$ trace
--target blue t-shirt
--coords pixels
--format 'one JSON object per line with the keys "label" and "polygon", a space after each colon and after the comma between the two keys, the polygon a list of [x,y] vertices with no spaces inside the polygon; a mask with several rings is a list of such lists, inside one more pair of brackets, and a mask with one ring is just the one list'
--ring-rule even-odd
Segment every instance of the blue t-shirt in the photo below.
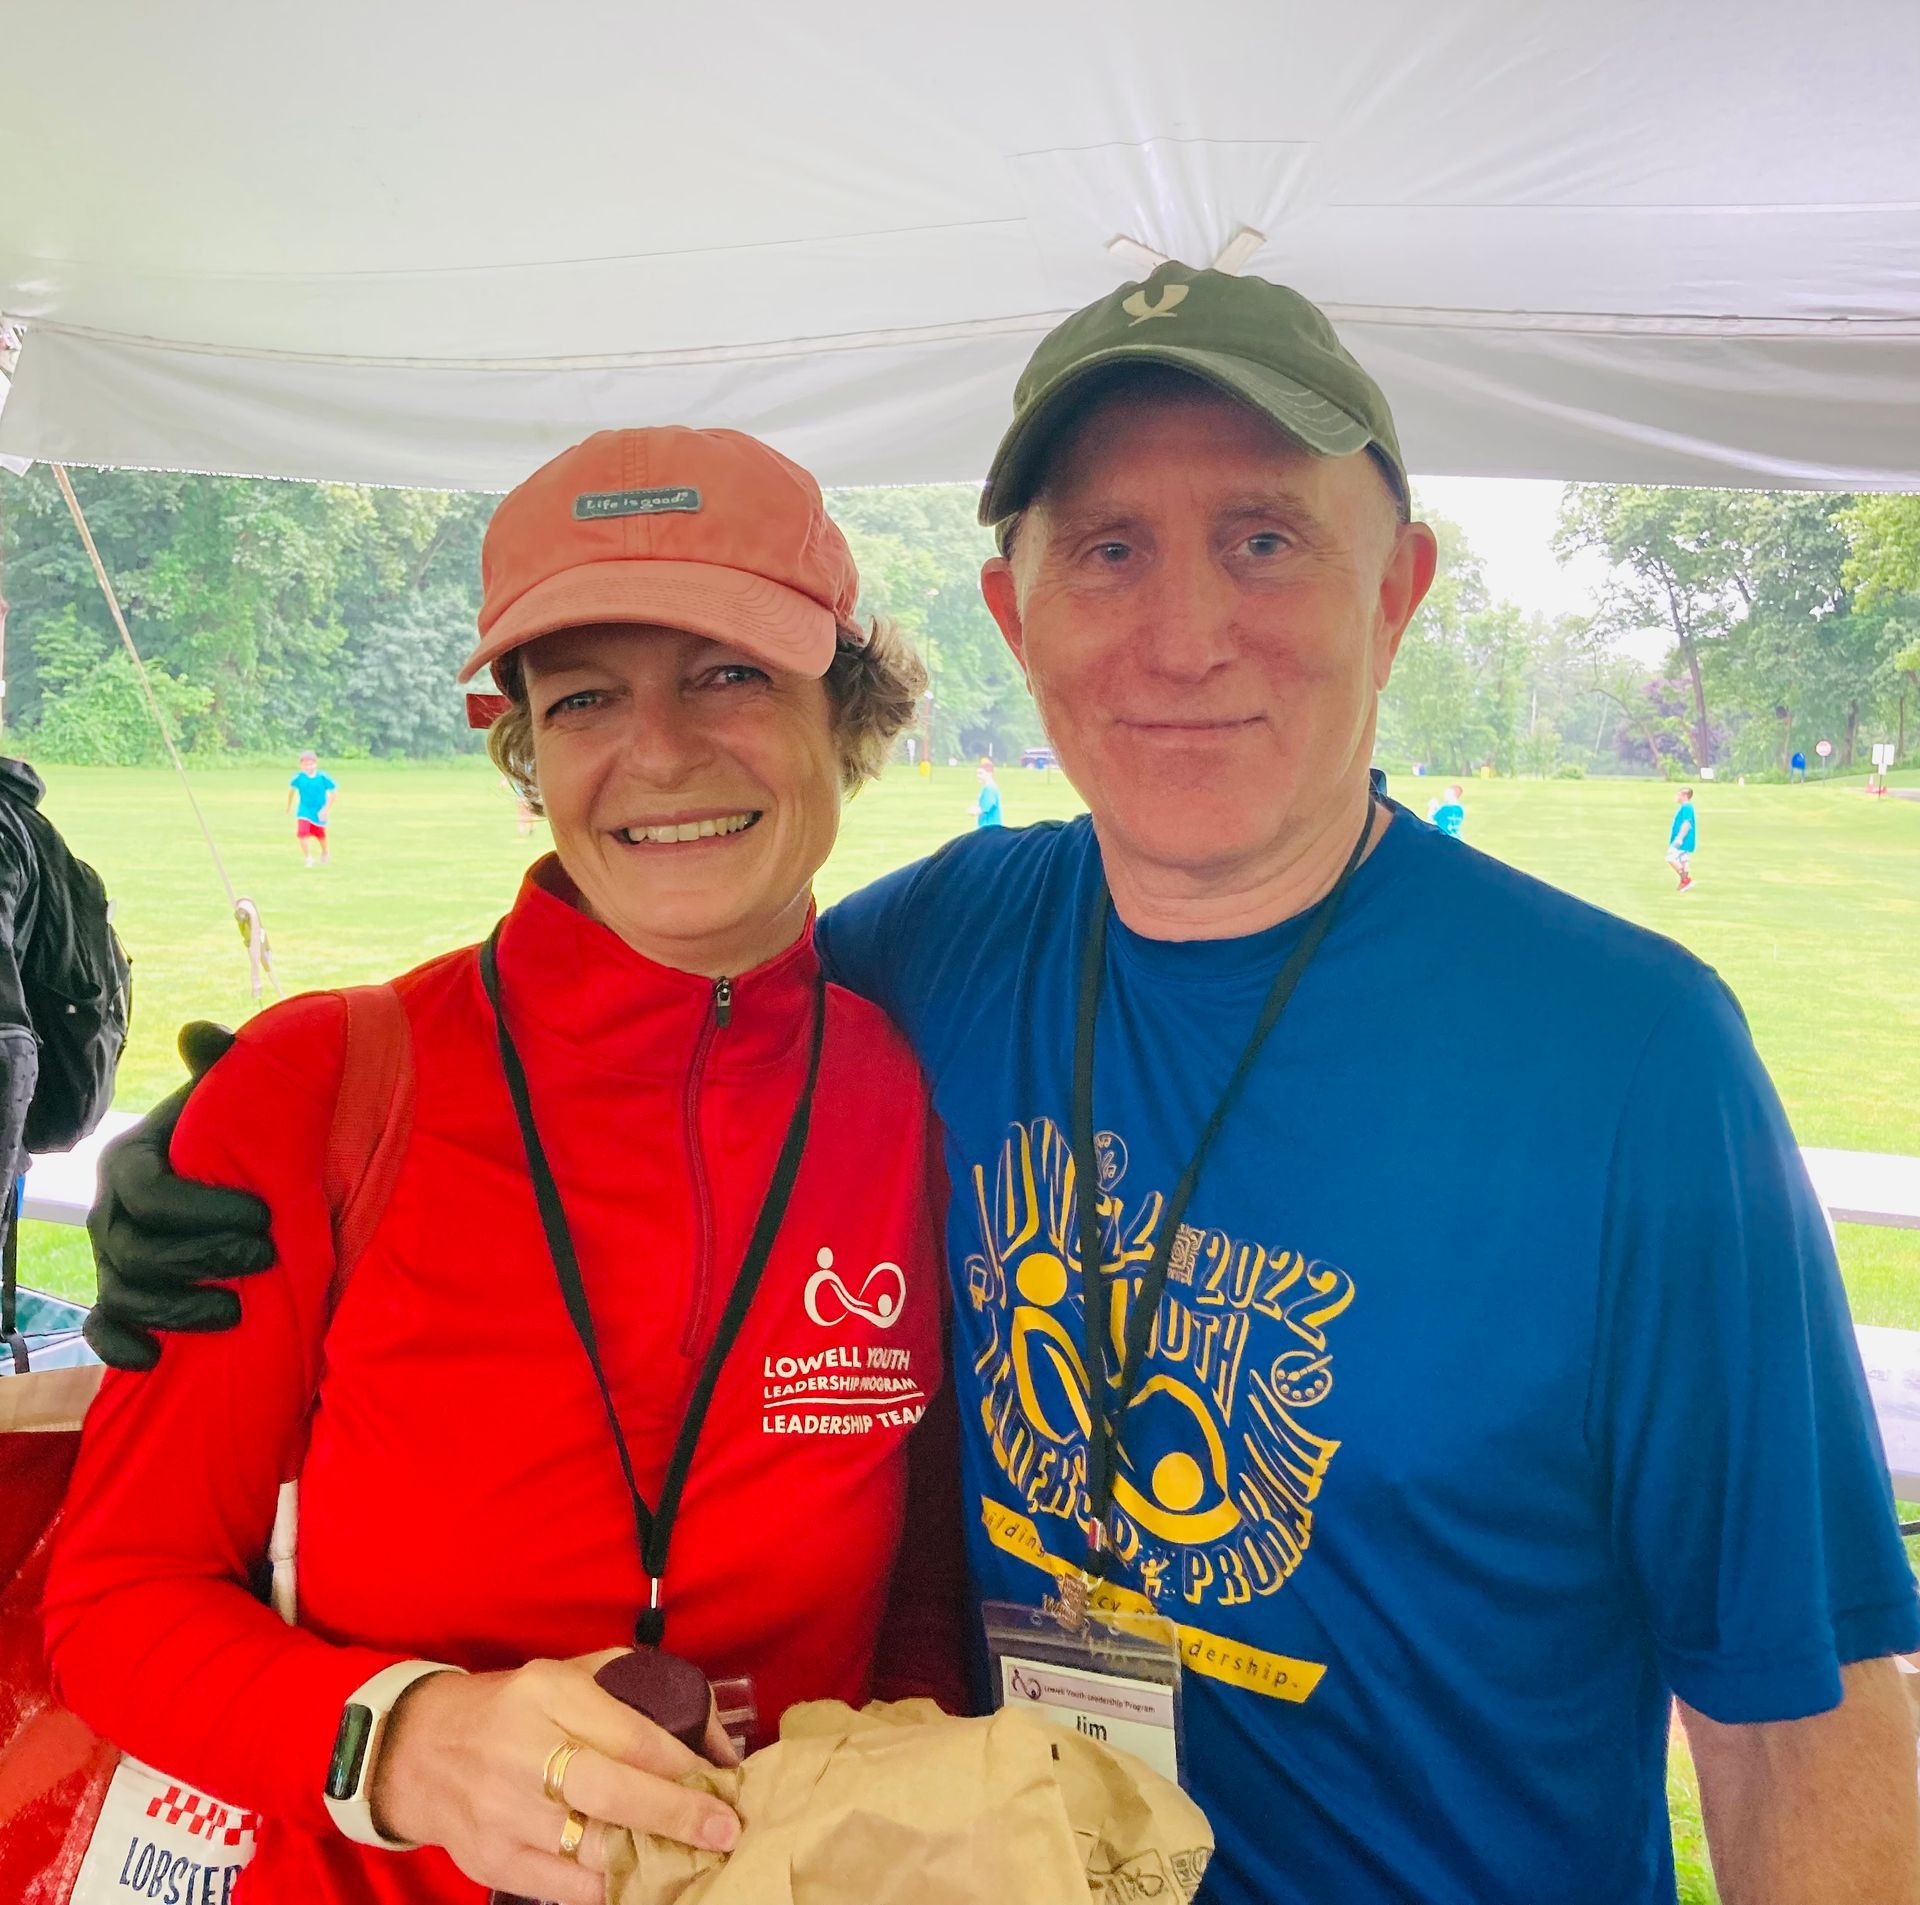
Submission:
{"label": "blue t-shirt", "polygon": [[[1830,1241],[1783,1114],[1730,993],[1691,955],[1398,814],[1368,860],[1205,1165],[1177,1245],[1145,1376],[1124,1428],[1123,1577],[1183,1625],[1188,1783],[1218,1835],[1207,1905],[1347,1905],[1413,1899],[1451,1905],[1639,1905],[1675,1895],[1663,1778],[1670,1690],[1722,1722],[1801,1717],[1838,1701],[1840,1663],[1920,1646],[1920,1618]],[[945,1126],[970,1569],[980,1597],[1036,1601],[1047,1583],[1031,1552],[1080,1556],[1086,1397],[1069,1123],[1075,975],[1099,853],[1087,820],[970,835],[834,907],[819,928],[830,974],[882,1004],[915,1043]],[[1245,939],[1183,944],[1146,940],[1113,921],[1098,1019],[1095,1101],[1108,1258],[1140,1274],[1158,1214],[1237,1059],[1299,919]],[[1452,1114],[1436,1138],[1430,1097],[1443,1077]]]}
{"label": "blue t-shirt", "polygon": [[337,785],[334,779],[323,772],[308,773],[303,771],[296,774],[289,783],[296,796],[296,818],[320,825],[328,798]]}
{"label": "blue t-shirt", "polygon": [[994,783],[983,783],[980,789],[976,806],[976,828],[1002,827],[1002,804],[1000,792]]}
{"label": "blue t-shirt", "polygon": [[1804,755],[1797,751],[1791,757],[1790,766],[1793,771],[1804,772],[1806,764]]}
{"label": "blue t-shirt", "polygon": [[1464,808],[1460,803],[1449,800],[1438,805],[1432,815],[1432,823],[1442,833],[1451,837],[1459,837],[1465,817]]}
{"label": "blue t-shirt", "polygon": [[1696,832],[1695,808],[1691,802],[1683,802],[1677,806],[1673,819],[1670,834],[1670,846],[1682,852],[1690,853],[1695,850]]}

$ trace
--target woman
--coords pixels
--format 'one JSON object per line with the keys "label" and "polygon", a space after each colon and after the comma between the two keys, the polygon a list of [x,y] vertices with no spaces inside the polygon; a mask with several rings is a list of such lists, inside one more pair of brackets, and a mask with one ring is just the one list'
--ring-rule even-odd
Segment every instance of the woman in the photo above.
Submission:
{"label": "woman", "polygon": [[[796,1698],[959,1688],[948,1554],[958,1511],[939,1500],[905,1540],[908,1432],[939,1386],[942,1330],[922,1086],[904,1047],[872,1006],[822,985],[811,943],[811,881],[833,844],[841,796],[874,772],[914,709],[920,670],[889,636],[855,631],[856,571],[810,477],[733,432],[605,432],[557,458],[503,501],[485,539],[481,640],[461,678],[489,664],[511,703],[489,738],[498,765],[545,807],[555,841],[490,943],[437,958],[399,980],[415,1071],[410,1136],[386,1209],[328,1318],[332,1247],[321,1181],[343,1063],[343,1002],[316,994],[261,1015],[195,1094],[173,1141],[177,1168],[262,1194],[274,1212],[275,1269],[242,1285],[243,1323],[228,1335],[176,1338],[155,1374],[109,1378],[91,1415],[46,1608],[61,1697],[124,1749],[263,1817],[237,1899],[472,1901],[483,1884],[557,1901],[598,1900],[607,1821],[724,1849],[738,1830],[725,1806],[673,1784],[694,1756],[593,1684],[592,1670],[639,1634],[753,1687],[763,1736]],[[300,1628],[282,1626],[244,1585],[317,1392],[300,1479]]]}

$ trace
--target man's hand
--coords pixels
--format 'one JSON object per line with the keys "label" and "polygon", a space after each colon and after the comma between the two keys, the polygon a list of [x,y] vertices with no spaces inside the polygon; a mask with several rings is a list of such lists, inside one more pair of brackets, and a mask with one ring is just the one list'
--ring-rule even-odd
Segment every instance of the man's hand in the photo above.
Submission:
{"label": "man's hand", "polygon": [[237,1325],[241,1311],[237,1297],[202,1280],[258,1273],[273,1262],[267,1206],[249,1194],[205,1185],[173,1174],[168,1150],[177,1121],[195,1085],[234,1042],[232,1032],[205,1021],[183,1026],[178,1046],[190,1072],[189,1081],[103,1150],[100,1167],[101,1189],[86,1222],[96,1261],[97,1300],[84,1325],[85,1339],[106,1364],[138,1372],[153,1368],[161,1351],[153,1330],[218,1331]]}
{"label": "man's hand", "polygon": [[1912,1712],[1893,1660],[1875,1659],[1842,1667],[1843,1704],[1832,1711],[1797,1720],[1727,1726],[1683,1706],[1680,1710],[1699,1775],[1703,1814],[1716,1881],[1725,1905],[1822,1905],[1841,1900],[1884,1905],[1916,1905],[1920,1900],[1920,1809]]}

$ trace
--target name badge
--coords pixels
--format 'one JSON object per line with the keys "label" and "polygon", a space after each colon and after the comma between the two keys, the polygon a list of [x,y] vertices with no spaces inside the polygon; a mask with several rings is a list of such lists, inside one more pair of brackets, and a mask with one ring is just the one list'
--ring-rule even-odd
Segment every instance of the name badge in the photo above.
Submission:
{"label": "name badge", "polygon": [[1085,1595],[1050,1600],[1044,1607],[992,1601],[981,1609],[997,1708],[1020,1708],[1089,1740],[1130,1753],[1161,1775],[1184,1786],[1181,1699],[1181,1662],[1176,1624],[1159,1615],[1089,1607]]}
{"label": "name badge", "polygon": [[1086,1738],[1127,1751],[1176,1784],[1180,1778],[1173,1689],[1167,1685],[1118,1674],[1085,1670],[1010,1654],[999,1656],[1000,1683],[998,1704],[1028,1710]]}

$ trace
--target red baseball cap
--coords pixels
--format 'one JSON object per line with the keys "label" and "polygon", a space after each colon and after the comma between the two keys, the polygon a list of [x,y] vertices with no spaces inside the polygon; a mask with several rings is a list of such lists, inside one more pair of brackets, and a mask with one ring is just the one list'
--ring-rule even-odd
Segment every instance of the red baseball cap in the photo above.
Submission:
{"label": "red baseball cap", "polygon": [[483,541],[479,641],[457,677],[464,682],[512,648],[559,629],[608,622],[639,622],[682,629],[732,644],[775,667],[818,678],[827,671],[843,629],[851,640],[859,577],[845,540],[827,514],[819,487],[808,473],[763,443],[738,431],[664,427],[602,431],[560,454],[511,491],[496,508]]}

